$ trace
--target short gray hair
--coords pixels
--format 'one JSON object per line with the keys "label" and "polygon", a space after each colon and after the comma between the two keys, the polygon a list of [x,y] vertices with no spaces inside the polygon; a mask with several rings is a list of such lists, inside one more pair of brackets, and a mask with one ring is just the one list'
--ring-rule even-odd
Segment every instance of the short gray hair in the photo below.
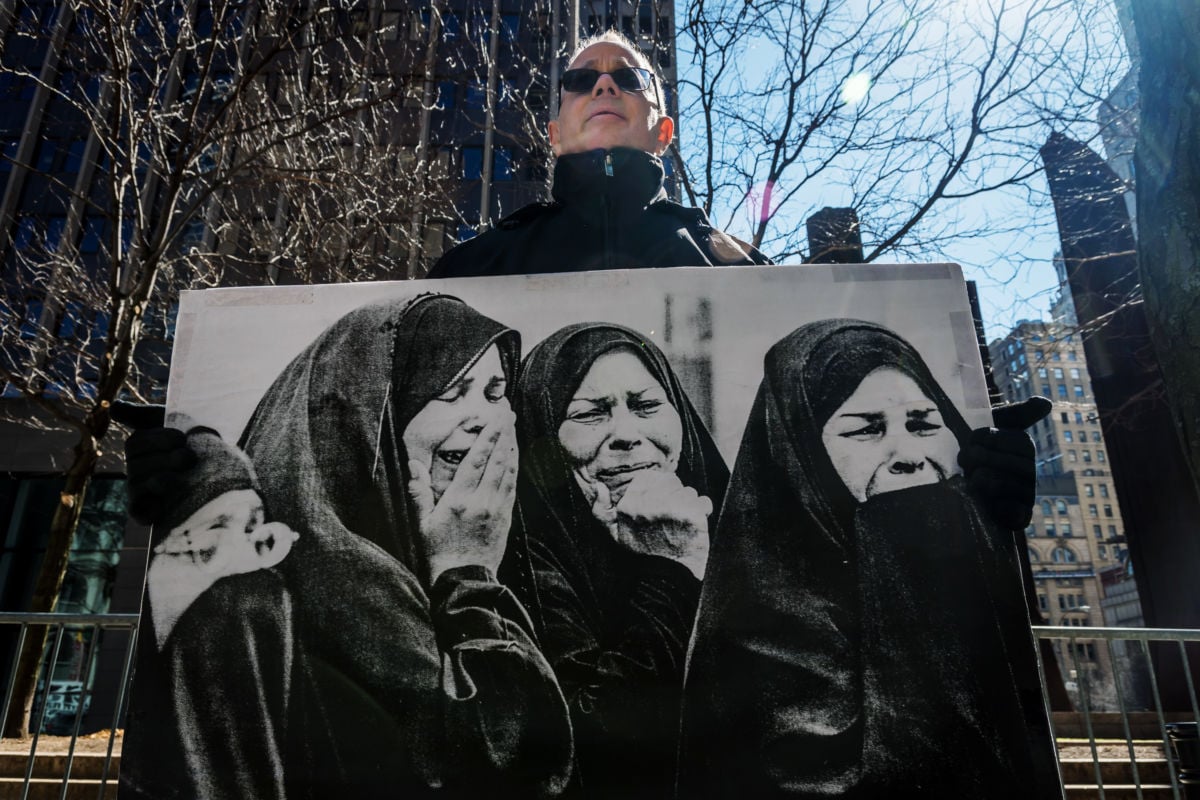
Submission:
{"label": "short gray hair", "polygon": [[631,55],[637,66],[647,69],[652,74],[655,84],[654,88],[655,106],[661,116],[667,116],[669,111],[666,107],[665,88],[660,74],[655,66],[636,43],[619,31],[614,29],[609,29],[601,33],[580,40],[576,47],[566,62],[564,69],[569,67],[584,50],[596,44],[607,43],[616,45],[628,51]]}

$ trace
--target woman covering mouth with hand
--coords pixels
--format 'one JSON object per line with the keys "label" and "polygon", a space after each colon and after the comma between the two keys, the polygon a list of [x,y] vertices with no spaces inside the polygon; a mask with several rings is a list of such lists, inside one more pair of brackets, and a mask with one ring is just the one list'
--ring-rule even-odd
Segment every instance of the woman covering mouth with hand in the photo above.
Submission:
{"label": "woman covering mouth with hand", "polygon": [[153,798],[501,797],[556,797],[566,785],[573,760],[568,711],[551,668],[535,644],[533,625],[519,601],[495,579],[511,525],[517,470],[514,421],[508,398],[509,381],[519,360],[519,334],[450,297],[426,295],[363,306],[334,323],[284,369],[262,398],[239,443],[257,471],[267,515],[299,534],[290,553],[274,568],[221,579],[180,618],[161,657],[143,645],[130,720],[139,737],[122,770],[122,796]]}
{"label": "woman covering mouth with hand", "polygon": [[576,797],[669,797],[673,778],[683,663],[707,559],[709,531],[728,480],[728,470],[663,354],[639,333],[613,324],[586,323],[564,327],[537,346],[525,360],[514,396],[520,453],[516,517],[502,576],[532,609],[543,649],[554,668],[570,706],[576,745]]}

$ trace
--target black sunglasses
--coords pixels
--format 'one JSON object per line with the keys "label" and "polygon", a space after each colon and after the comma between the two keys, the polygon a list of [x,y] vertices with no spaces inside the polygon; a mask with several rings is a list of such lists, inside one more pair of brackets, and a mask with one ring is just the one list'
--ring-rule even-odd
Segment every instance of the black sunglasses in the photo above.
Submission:
{"label": "black sunglasses", "polygon": [[650,70],[638,67],[623,67],[606,72],[588,68],[570,69],[563,72],[561,78],[561,87],[565,92],[582,93],[591,91],[601,76],[607,73],[621,91],[632,92],[642,92],[649,88],[654,78]]}

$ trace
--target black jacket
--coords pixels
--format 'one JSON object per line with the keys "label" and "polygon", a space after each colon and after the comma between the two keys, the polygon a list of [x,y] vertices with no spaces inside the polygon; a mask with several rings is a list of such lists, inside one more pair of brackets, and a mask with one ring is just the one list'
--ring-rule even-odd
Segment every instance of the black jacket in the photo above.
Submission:
{"label": "black jacket", "polygon": [[495,228],[446,252],[430,271],[429,278],[527,274],[650,267],[770,264],[770,260],[757,250],[713,228],[703,210],[685,207],[666,198],[662,161],[657,156],[635,149],[618,148],[566,155],[557,159],[552,190],[553,201],[528,205],[500,221]]}

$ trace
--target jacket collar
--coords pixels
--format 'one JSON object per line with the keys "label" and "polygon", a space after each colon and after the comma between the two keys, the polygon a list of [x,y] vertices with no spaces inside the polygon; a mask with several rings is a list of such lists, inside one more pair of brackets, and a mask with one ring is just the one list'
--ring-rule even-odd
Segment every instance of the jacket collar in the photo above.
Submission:
{"label": "jacket collar", "polygon": [[607,198],[619,200],[619,207],[641,209],[653,202],[666,197],[663,165],[660,157],[640,150],[620,147],[609,150],[595,150],[561,156],[556,161],[551,194],[554,200],[565,205],[574,207],[597,205]]}

